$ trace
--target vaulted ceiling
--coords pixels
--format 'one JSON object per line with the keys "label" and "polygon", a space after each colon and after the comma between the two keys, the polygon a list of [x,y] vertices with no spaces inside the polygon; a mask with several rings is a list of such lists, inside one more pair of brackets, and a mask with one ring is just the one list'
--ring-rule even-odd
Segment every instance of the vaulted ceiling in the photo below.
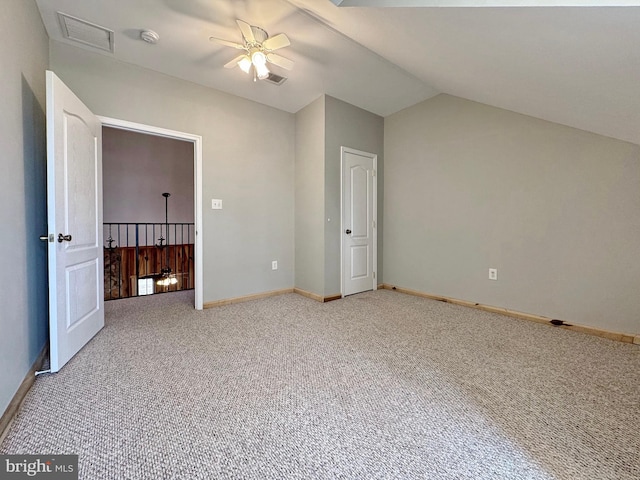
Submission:
{"label": "vaulted ceiling", "polygon": [[[617,6],[515,7],[385,7],[389,0],[174,0],[36,0],[51,40],[68,43],[117,59],[257,101],[293,113],[325,93],[385,117],[439,93],[446,93],[640,144],[640,7],[635,0],[618,0]],[[210,36],[241,42],[236,18],[263,28],[271,35],[286,33],[292,45],[278,52],[296,63],[292,72],[273,66],[272,71],[289,79],[279,86],[260,81],[255,82],[238,68],[226,69],[222,66],[237,55],[238,50],[208,41]],[[64,39],[57,11],[112,29],[116,40],[113,54]],[[452,4],[508,5],[510,0],[447,0]],[[155,46],[140,40],[140,31],[151,28],[161,37]],[[404,5],[443,5],[446,0],[405,0]],[[566,0],[567,5],[594,5],[596,0]],[[337,7],[335,3],[378,6]],[[546,1],[527,0],[528,5],[550,4]]]}

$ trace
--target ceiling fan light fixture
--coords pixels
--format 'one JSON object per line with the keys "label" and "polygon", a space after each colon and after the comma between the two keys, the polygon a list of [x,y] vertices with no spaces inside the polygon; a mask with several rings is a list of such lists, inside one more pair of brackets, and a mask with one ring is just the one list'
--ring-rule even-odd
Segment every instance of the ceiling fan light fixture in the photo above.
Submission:
{"label": "ceiling fan light fixture", "polygon": [[267,64],[254,64],[255,70],[256,68],[257,77],[262,80],[268,77],[270,72],[266,65]]}
{"label": "ceiling fan light fixture", "polygon": [[241,70],[247,74],[249,75],[252,64],[251,60],[248,56],[244,56],[241,60],[238,61],[238,65],[241,69]]}
{"label": "ceiling fan light fixture", "polygon": [[160,286],[166,286],[175,285],[179,282],[178,281],[175,275],[175,274],[164,274],[162,278],[157,281],[156,284]]}
{"label": "ceiling fan light fixture", "polygon": [[265,54],[261,51],[257,50],[252,52],[251,56],[251,60],[253,64],[257,66],[260,65],[265,65],[267,60]]}

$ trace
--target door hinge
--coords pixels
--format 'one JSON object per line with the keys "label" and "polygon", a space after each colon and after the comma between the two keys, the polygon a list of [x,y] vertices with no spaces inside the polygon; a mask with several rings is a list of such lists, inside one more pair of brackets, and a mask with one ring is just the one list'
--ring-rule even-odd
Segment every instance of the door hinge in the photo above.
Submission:
{"label": "door hinge", "polygon": [[375,177],[376,175],[376,170],[372,170],[372,176]]}
{"label": "door hinge", "polygon": [[374,219],[372,222],[372,227],[375,228],[376,228],[376,222]]}
{"label": "door hinge", "polygon": [[373,275],[374,280],[376,277],[376,273],[374,270]]}

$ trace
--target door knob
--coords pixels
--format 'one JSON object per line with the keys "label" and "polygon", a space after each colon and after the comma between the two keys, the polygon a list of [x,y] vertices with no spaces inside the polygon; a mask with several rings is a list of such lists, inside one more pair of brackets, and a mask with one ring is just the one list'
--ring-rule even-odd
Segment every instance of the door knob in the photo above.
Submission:
{"label": "door knob", "polygon": [[61,243],[64,241],[68,241],[69,243],[72,239],[72,237],[70,234],[66,235],[64,235],[60,233],[58,236],[58,242]]}
{"label": "door knob", "polygon": [[352,233],[353,232],[349,229],[348,229],[344,232],[348,235]]}

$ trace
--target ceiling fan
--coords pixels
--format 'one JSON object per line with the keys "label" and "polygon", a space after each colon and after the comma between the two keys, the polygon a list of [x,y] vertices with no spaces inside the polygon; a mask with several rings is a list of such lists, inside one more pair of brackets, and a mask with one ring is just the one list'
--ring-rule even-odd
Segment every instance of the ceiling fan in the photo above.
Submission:
{"label": "ceiling fan", "polygon": [[288,70],[293,68],[294,62],[280,55],[272,52],[290,45],[290,41],[286,35],[281,33],[270,38],[265,30],[259,27],[253,26],[241,20],[236,20],[243,37],[243,42],[242,44],[210,36],[210,40],[245,52],[224,65],[225,68],[233,68],[237,66],[241,68],[245,73],[249,74],[253,72],[253,80],[269,78],[270,71],[267,66],[268,62]]}

